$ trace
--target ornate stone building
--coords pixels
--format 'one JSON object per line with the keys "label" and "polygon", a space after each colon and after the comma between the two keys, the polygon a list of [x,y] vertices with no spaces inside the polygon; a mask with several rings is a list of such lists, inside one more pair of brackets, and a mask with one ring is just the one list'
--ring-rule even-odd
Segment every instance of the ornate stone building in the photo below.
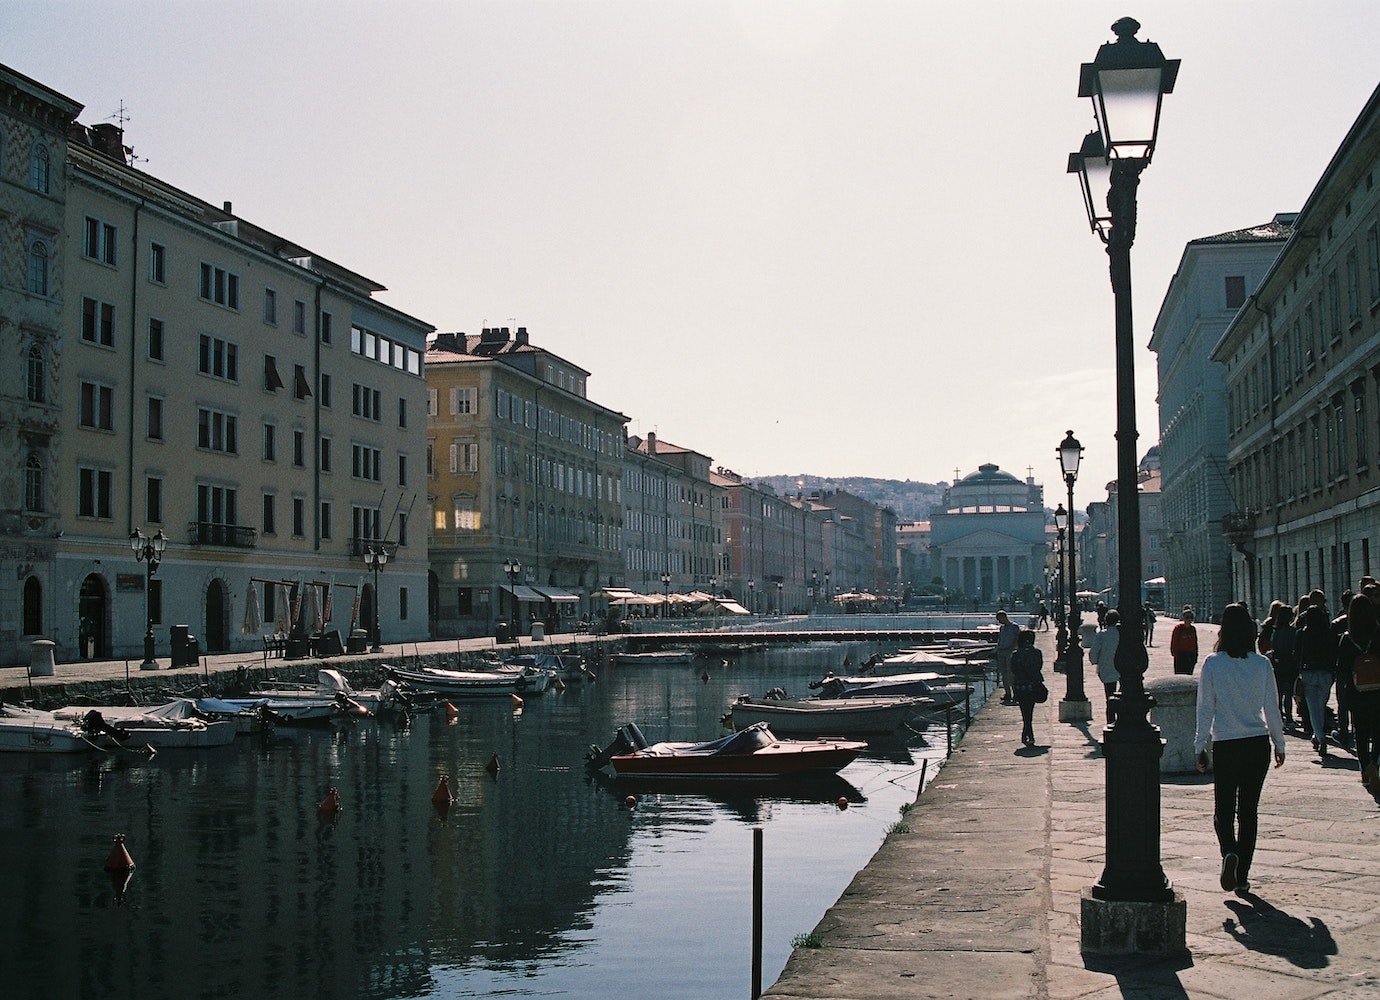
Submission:
{"label": "ornate stone building", "polygon": [[1037,590],[1043,588],[1046,551],[1043,488],[1028,477],[1025,482],[989,463],[952,484],[945,495],[944,509],[931,515],[931,560],[936,574],[942,577],[946,589],[956,596],[990,602],[1015,594],[1028,585]]}

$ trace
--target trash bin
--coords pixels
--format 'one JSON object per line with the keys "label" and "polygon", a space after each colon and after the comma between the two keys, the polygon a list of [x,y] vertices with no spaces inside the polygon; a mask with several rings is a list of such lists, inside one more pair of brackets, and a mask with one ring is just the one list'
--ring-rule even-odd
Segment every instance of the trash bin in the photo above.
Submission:
{"label": "trash bin", "polygon": [[170,626],[171,644],[171,666],[175,668],[180,667],[195,666],[199,658],[199,643],[196,637],[190,634],[189,625],[181,624]]}
{"label": "trash bin", "polygon": [[539,621],[533,621],[531,629],[531,637],[534,642],[542,642],[545,638],[545,626],[543,622]]}
{"label": "trash bin", "polygon": [[347,641],[347,652],[351,654],[361,654],[367,652],[368,646],[368,633],[363,629],[355,629],[350,634]]}
{"label": "trash bin", "polygon": [[511,624],[507,621],[498,621],[495,625],[495,640],[499,643],[510,643],[513,638],[513,632]]}

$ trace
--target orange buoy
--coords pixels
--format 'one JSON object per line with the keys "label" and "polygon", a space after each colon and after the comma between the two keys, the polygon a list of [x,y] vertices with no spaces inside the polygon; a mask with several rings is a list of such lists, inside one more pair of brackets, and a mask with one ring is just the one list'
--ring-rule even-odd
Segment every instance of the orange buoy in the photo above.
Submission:
{"label": "orange buoy", "polygon": [[521,697],[515,694],[510,696],[512,701],[513,707],[515,711],[519,711],[523,708],[525,703]]}
{"label": "orange buoy", "polygon": [[560,677],[556,677],[552,683],[552,687],[558,692],[566,690],[566,685]]}
{"label": "orange buoy", "polygon": [[431,799],[433,804],[444,804],[448,805],[455,800],[448,784],[448,779],[446,775],[442,775]]}
{"label": "orange buoy", "polygon": [[118,908],[124,905],[128,887],[134,874],[133,870],[117,871],[107,871],[112,889],[114,905]]}
{"label": "orange buoy", "polygon": [[125,872],[133,870],[136,866],[130,854],[124,845],[125,834],[118,834],[113,837],[112,848],[103,866],[106,872]]}
{"label": "orange buoy", "polygon": [[448,700],[444,705],[445,714],[448,722],[453,723],[458,720],[458,709],[451,703]]}
{"label": "orange buoy", "polygon": [[318,812],[324,818],[333,818],[341,809],[338,793],[335,786],[330,786],[326,797],[318,806]]}
{"label": "orange buoy", "polygon": [[837,806],[839,810],[846,810],[849,804],[846,797],[840,796],[837,801]]}
{"label": "orange buoy", "polygon": [[629,810],[634,809],[637,804],[637,801],[636,797],[632,795],[628,795],[625,799],[625,805]]}
{"label": "orange buoy", "polygon": [[485,768],[490,774],[496,776],[499,770],[500,766],[499,758],[497,753],[493,752]]}

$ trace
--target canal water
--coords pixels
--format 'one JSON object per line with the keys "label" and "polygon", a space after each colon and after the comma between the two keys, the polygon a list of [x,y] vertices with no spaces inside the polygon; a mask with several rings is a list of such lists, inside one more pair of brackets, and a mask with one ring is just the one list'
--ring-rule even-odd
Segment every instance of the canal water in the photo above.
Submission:
{"label": "canal water", "polygon": [[[164,752],[148,764],[112,756],[95,761],[9,755],[0,761],[0,839],[6,882],[0,915],[5,997],[367,997],[721,998],[750,995],[752,827],[764,827],[764,987],[780,974],[795,936],[809,932],[875,850],[946,751],[943,719],[920,734],[876,742],[835,781],[784,792],[640,793],[630,809],[626,789],[589,777],[581,761],[591,743],[605,744],[620,724],[635,720],[650,740],[712,738],[733,696],[779,686],[803,695],[809,680],[870,655],[869,647],[821,644],[676,667],[604,667],[597,682],[529,699],[519,714],[506,699],[458,702],[458,721],[427,713],[403,729],[382,720],[327,730],[278,730],[268,738],[244,737],[216,752]],[[115,834],[122,834],[137,867],[122,892],[102,869]],[[442,812],[430,800],[444,774],[457,800]],[[332,823],[317,808],[333,785],[343,808]]]}

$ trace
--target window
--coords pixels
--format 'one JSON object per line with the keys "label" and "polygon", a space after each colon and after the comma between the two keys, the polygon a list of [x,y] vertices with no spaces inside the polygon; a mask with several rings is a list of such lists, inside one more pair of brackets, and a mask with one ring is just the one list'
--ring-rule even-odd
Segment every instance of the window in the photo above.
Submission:
{"label": "window", "polygon": [[206,334],[201,334],[199,340],[199,371],[203,374],[231,382],[238,382],[238,349],[235,343]]}
{"label": "window", "polygon": [[276,290],[269,288],[264,288],[263,313],[263,319],[265,323],[273,324],[277,324],[276,297]]}
{"label": "window", "polygon": [[41,455],[38,451],[30,451],[27,457],[24,473],[24,511],[38,513],[46,510],[45,478]]}
{"label": "window", "polygon": [[319,374],[318,381],[318,400],[322,408],[331,408],[331,376],[324,372]]}
{"label": "window", "polygon": [[1328,274],[1327,281],[1328,303],[1331,319],[1331,335],[1334,340],[1340,338],[1342,333],[1342,322],[1340,292],[1337,273],[1335,270]]}
{"label": "window", "polygon": [[301,400],[308,398],[312,396],[312,391],[306,375],[306,371],[304,366],[300,364],[294,364],[294,394],[296,399]]}
{"label": "window", "polygon": [[398,485],[401,487],[407,487],[407,455],[398,455]]}
{"label": "window", "polygon": [[378,482],[381,478],[381,450],[367,446],[355,444],[352,448],[352,475],[356,478]]}
{"label": "window", "polygon": [[452,387],[450,391],[450,410],[453,415],[467,415],[475,412],[475,404],[476,390],[472,387]]}
{"label": "window", "polygon": [[264,535],[276,535],[276,495],[265,493],[262,497],[262,523],[261,530]]}
{"label": "window", "polygon": [[305,435],[303,430],[294,430],[292,433],[292,450],[293,454],[292,461],[293,466],[300,468],[305,466]]}
{"label": "window", "polygon": [[150,360],[163,361],[165,356],[165,331],[164,322],[160,319],[150,318],[148,324],[147,355]]}
{"label": "window", "polygon": [[159,284],[166,284],[166,247],[156,242],[150,242],[149,269],[149,280]]}
{"label": "window", "polygon": [[201,406],[198,410],[197,447],[203,449],[237,455],[237,416]]}
{"label": "window", "polygon": [[477,446],[472,442],[453,442],[450,447],[450,472],[455,473],[473,473],[478,471],[478,461]]}
{"label": "window", "polygon": [[1246,296],[1245,291],[1245,276],[1226,276],[1225,281],[1225,304],[1228,309],[1238,309],[1244,304]]}
{"label": "window", "polygon": [[233,310],[238,310],[238,275],[206,263],[202,263],[200,269],[200,298],[226,307]]}
{"label": "window", "polygon": [[46,366],[43,349],[39,345],[34,344],[29,347],[26,356],[26,398],[30,403],[42,404],[46,402]]}
{"label": "window", "polygon": [[323,311],[320,315],[320,342],[328,345],[332,343],[331,314]]}
{"label": "window", "polygon": [[408,617],[408,588],[403,586],[398,589],[399,611],[399,620],[406,621]]}
{"label": "window", "polygon": [[305,537],[305,499],[300,497],[294,497],[292,503],[292,533],[294,537]]}
{"label": "window", "polygon": [[1369,293],[1372,304],[1380,302],[1380,224],[1372,223],[1367,232],[1366,240],[1369,276]]}
{"label": "window", "polygon": [[156,441],[164,441],[164,399],[157,397],[149,397],[147,401],[147,428],[146,432],[148,439]]}
{"label": "window", "polygon": [[331,524],[332,506],[331,502],[323,500],[320,504],[320,525],[319,523],[320,536],[322,540],[330,540],[332,536]]}
{"label": "window", "polygon": [[352,415],[377,422],[381,420],[381,391],[354,382],[352,386]]}
{"label": "window", "polygon": [[81,341],[106,347],[114,347],[114,304],[83,296],[82,302]]}
{"label": "window", "polygon": [[1359,320],[1361,313],[1359,262],[1356,250],[1352,249],[1348,253],[1345,261],[1348,303],[1348,316],[1351,321]]}
{"label": "window", "polygon": [[277,370],[275,357],[271,355],[264,355],[264,387],[266,391],[273,392],[282,387],[284,384]]}
{"label": "window", "polygon": [[332,440],[328,437],[321,437],[319,440],[319,463],[320,471],[324,473],[330,473],[332,470]]}
{"label": "window", "polygon": [[45,194],[50,194],[51,163],[48,149],[41,143],[35,143],[31,151],[30,164],[30,183],[33,190]]}
{"label": "window", "polygon": [[438,397],[438,390],[434,388],[428,388],[427,413],[429,417],[437,415]]}
{"label": "window", "polygon": [[163,523],[163,479],[156,477],[146,477],[146,503],[145,520],[149,523]]}
{"label": "window", "polygon": [[[234,526],[238,524],[237,507],[237,490],[229,487],[197,485],[197,521],[200,526]],[[220,544],[229,533],[207,531],[201,540]]]}
{"label": "window", "polygon": [[407,426],[407,399],[401,396],[398,401],[399,427],[405,429]]}
{"label": "window", "polygon": [[429,442],[426,448],[425,463],[426,475],[429,477],[435,477],[434,452],[434,445]]}
{"label": "window", "polygon": [[1356,457],[1355,464],[1358,469],[1367,469],[1369,460],[1365,403],[1365,387],[1363,381],[1358,380],[1352,387],[1355,434]]}
{"label": "window", "polygon": [[28,261],[28,291],[32,294],[46,297],[49,293],[48,288],[48,248],[42,241],[36,240],[30,243]]}
{"label": "window", "polygon": [[276,425],[266,422],[263,426],[263,436],[262,457],[264,461],[271,462],[276,462]]}
{"label": "window", "polygon": [[352,506],[352,519],[353,537],[362,540],[379,540],[380,513],[378,509],[356,506]]}
{"label": "window", "polygon": [[403,548],[408,544],[407,539],[407,528],[408,516],[406,512],[398,511],[398,545]]}
{"label": "window", "polygon": [[293,307],[293,333],[305,335],[306,330],[306,303],[301,300],[294,300]]}
{"label": "window", "polygon": [[79,425],[85,428],[109,431],[113,431],[113,387],[84,381],[79,384]]}
{"label": "window", "polygon": [[78,516],[85,518],[112,519],[113,475],[112,471],[80,466],[78,473]]}
{"label": "window", "polygon": [[453,499],[454,519],[454,530],[458,533],[473,533],[477,527],[473,498],[466,496],[458,496]]}
{"label": "window", "polygon": [[83,256],[111,266],[116,266],[116,254],[117,232],[115,225],[87,215],[84,220],[83,239]]}

